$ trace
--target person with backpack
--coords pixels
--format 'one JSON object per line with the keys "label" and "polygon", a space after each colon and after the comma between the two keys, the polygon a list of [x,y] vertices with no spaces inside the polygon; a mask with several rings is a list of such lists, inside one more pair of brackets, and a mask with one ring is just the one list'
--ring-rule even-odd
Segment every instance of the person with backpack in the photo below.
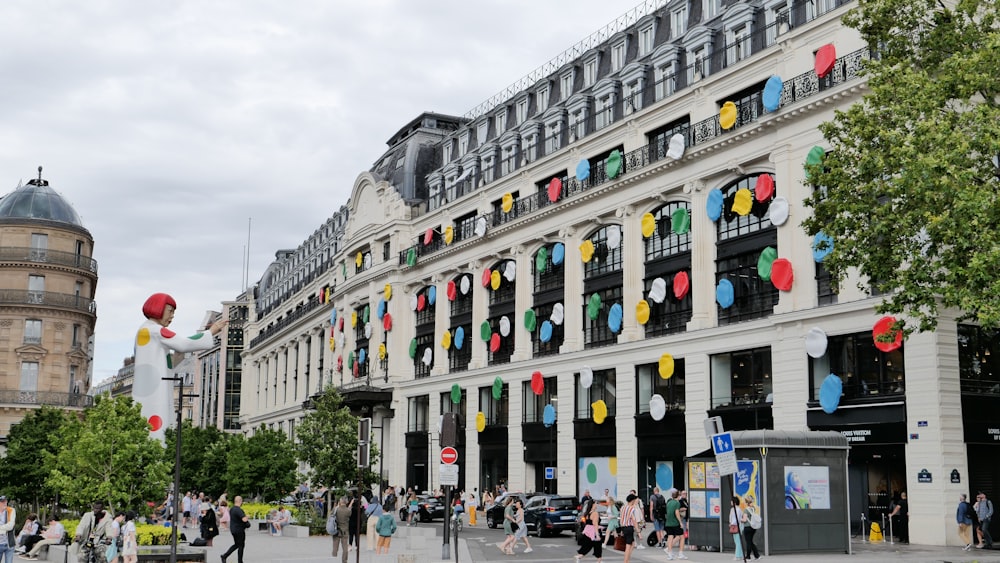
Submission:
{"label": "person with backpack", "polygon": [[963,551],[968,551],[972,548],[971,529],[975,526],[972,517],[975,514],[967,500],[967,494],[961,494],[959,503],[956,512],[956,519],[958,526],[958,532],[962,542],[964,544]]}
{"label": "person with backpack", "polygon": [[975,511],[978,519],[978,538],[979,542],[975,547],[979,549],[992,549],[992,538],[989,532],[989,528],[993,512],[993,506],[990,500],[988,500],[985,493],[981,491],[977,493],[977,501],[974,506]]}
{"label": "person with backpack", "polygon": [[[679,500],[679,491],[676,489],[670,489],[670,500],[666,502],[665,533],[667,537],[665,551],[668,560],[679,559],[689,559],[684,552],[684,539],[682,523],[683,519],[681,512],[681,504]],[[673,544],[679,540],[679,550],[676,558],[672,553]]]}
{"label": "person with backpack", "polygon": [[747,558],[752,553],[755,561],[760,559],[760,554],[757,547],[754,542],[754,536],[757,530],[761,528],[762,524],[762,520],[758,509],[754,503],[754,499],[751,495],[744,498],[746,505],[743,511],[742,519],[743,525],[743,531],[746,544],[746,552]]}
{"label": "person with backpack", "polygon": [[649,499],[649,518],[653,523],[657,539],[657,547],[665,547],[665,521],[667,512],[666,507],[666,500],[660,493],[659,487],[654,487],[653,492]]}

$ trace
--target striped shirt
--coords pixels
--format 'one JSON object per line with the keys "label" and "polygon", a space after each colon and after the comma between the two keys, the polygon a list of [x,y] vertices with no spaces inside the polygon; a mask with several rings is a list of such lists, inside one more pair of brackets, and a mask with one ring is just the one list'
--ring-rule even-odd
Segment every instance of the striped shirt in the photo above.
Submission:
{"label": "striped shirt", "polygon": [[623,527],[635,526],[637,519],[636,513],[637,509],[634,505],[626,504],[623,508],[619,516],[620,525]]}

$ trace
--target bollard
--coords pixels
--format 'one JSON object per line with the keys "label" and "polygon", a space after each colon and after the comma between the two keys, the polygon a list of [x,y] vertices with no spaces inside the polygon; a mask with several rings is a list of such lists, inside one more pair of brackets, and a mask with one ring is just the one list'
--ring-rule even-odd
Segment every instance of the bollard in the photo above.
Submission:
{"label": "bollard", "polygon": [[862,513],[861,518],[861,526],[863,542],[868,543],[868,529],[866,525],[866,520],[865,513]]}

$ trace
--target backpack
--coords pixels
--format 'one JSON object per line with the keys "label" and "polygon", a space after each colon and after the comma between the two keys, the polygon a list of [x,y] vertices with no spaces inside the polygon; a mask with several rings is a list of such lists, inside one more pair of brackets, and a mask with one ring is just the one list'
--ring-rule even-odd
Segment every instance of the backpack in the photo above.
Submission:
{"label": "backpack", "polygon": [[663,496],[659,494],[655,494],[652,499],[653,503],[653,514],[656,519],[660,520],[665,519],[666,515],[666,502]]}
{"label": "backpack", "polygon": [[966,514],[965,512],[966,517],[970,519],[974,525],[978,523],[978,515],[973,507],[972,503],[967,502],[966,505]]}
{"label": "backpack", "polygon": [[762,520],[760,514],[755,510],[751,510],[750,513],[749,524],[752,529],[757,530],[762,527]]}

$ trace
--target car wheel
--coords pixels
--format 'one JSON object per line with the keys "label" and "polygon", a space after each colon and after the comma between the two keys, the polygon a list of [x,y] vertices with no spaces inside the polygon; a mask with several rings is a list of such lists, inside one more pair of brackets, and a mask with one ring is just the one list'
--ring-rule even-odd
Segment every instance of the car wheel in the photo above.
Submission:
{"label": "car wheel", "polygon": [[541,523],[536,523],[536,537],[541,538],[545,537],[545,532],[544,528]]}
{"label": "car wheel", "polygon": [[497,526],[493,516],[489,514],[487,516],[487,524],[488,528],[495,529]]}

